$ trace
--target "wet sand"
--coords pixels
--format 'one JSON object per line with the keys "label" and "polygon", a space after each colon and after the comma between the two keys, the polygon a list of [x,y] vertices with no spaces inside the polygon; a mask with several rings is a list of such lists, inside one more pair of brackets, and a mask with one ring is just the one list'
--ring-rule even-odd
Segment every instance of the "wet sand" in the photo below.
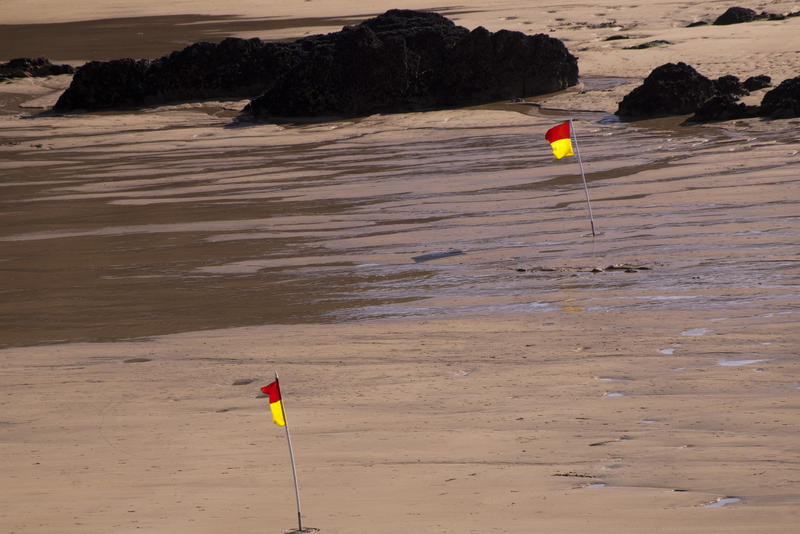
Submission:
{"label": "wet sand", "polygon": [[164,16],[119,18],[70,22],[6,25],[0,23],[0,32],[3,36],[3,54],[8,57],[46,57],[52,60],[82,62],[87,58],[100,61],[131,57],[153,59],[163,56],[197,42],[218,42],[229,36],[242,36],[250,33],[290,31],[302,28],[309,34],[313,28],[320,28],[319,34],[325,30],[336,31],[344,26],[368,17],[283,19],[270,18],[255,20],[233,16],[189,15],[166,15]]}
{"label": "wet sand", "polygon": [[[373,117],[300,126],[238,125],[231,120],[243,101],[214,105],[191,104],[133,112],[28,119],[15,139],[4,138],[13,179],[4,183],[4,199],[15,208],[1,215],[3,231],[0,241],[6,272],[0,314],[9,328],[4,346],[73,341],[101,341],[230,326],[553,310],[564,297],[580,292],[591,310],[674,308],[688,304],[701,309],[727,308],[764,298],[784,307],[797,295],[796,200],[785,193],[796,184],[796,169],[780,160],[792,151],[793,122],[733,127],[678,127],[676,119],[624,126],[599,113],[582,113],[577,118],[599,236],[592,240],[577,164],[555,161],[535,135],[565,116],[525,105]],[[417,264],[414,256],[458,248],[465,254]],[[645,269],[591,272],[615,264],[629,264]],[[708,163],[730,152],[742,157]]]}
{"label": "wet sand", "polygon": [[[191,103],[132,111],[56,116],[46,113],[70,77],[18,81],[0,86],[0,290],[3,478],[0,522],[15,532],[228,532],[234,529],[285,532],[297,523],[284,433],[272,424],[257,390],[280,371],[298,464],[306,525],[331,533],[458,532],[794,532],[799,518],[797,433],[799,389],[798,122],[750,120],[690,127],[679,125],[684,117],[629,123],[614,120],[615,103],[668,52],[632,56],[603,42],[601,21],[631,16],[637,32],[680,42],[687,30],[664,22],[663,13],[700,16],[699,6],[666,1],[646,13],[638,8],[573,5],[541,18],[512,4],[459,6],[459,24],[553,32],[580,55],[581,86],[521,103],[292,125],[242,124],[234,120],[245,101]],[[676,47],[706,46],[693,63],[706,75],[753,75],[785,59],[772,73],[776,82],[800,62],[778,47],[766,59],[727,52],[727,39],[759,33],[751,24],[726,36],[709,27]],[[574,116],[599,235],[591,238],[576,159],[554,160],[542,137],[546,128]],[[315,31],[305,6],[293,15],[303,23],[264,30],[263,38]],[[198,17],[192,31],[223,38],[234,21],[209,10],[219,25]],[[114,49],[144,58],[170,43],[161,38],[139,48],[121,38]],[[362,12],[343,6],[316,19],[354,20]],[[762,28],[789,36],[800,20]],[[464,253],[416,263],[414,257],[455,250]],[[87,31],[105,22],[69,23]],[[189,19],[160,12],[164,23]]]}

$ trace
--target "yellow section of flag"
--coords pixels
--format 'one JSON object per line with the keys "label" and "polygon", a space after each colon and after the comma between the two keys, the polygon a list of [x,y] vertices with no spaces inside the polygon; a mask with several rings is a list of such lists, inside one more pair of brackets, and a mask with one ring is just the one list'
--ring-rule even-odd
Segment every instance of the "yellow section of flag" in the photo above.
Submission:
{"label": "yellow section of flag", "polygon": [[562,157],[574,155],[573,149],[571,141],[570,122],[568,121],[551,128],[547,131],[545,136],[546,140],[550,143],[553,150],[554,155],[557,159],[561,159]]}
{"label": "yellow section of flag", "polygon": [[272,414],[274,423],[279,426],[286,426],[285,415],[282,403],[279,384],[277,378],[275,379],[277,380],[260,389],[265,394],[269,396],[270,409]]}
{"label": "yellow section of flag", "polygon": [[286,423],[283,410],[282,401],[279,401],[270,403],[270,408],[273,418],[274,424],[285,427]]}

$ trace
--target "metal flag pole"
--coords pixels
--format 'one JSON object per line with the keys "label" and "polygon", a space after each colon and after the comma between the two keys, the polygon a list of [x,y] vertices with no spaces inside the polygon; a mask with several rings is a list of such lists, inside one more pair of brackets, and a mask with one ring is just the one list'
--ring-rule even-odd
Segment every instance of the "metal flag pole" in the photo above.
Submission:
{"label": "metal flag pole", "polygon": [[[298,532],[303,532],[302,524],[301,509],[297,476],[293,452],[288,423],[285,412],[285,404],[281,394],[281,407],[287,439],[295,488],[297,508],[298,528]],[[278,384],[278,373],[275,371],[275,379]]]}
{"label": "metal flag pole", "polygon": [[593,238],[596,234],[595,228],[589,196],[588,188],[585,176],[576,135],[572,118],[569,119],[570,127],[570,131],[575,143],[575,150],[579,164],[582,179],[585,191],[587,207],[590,219],[591,229]]}

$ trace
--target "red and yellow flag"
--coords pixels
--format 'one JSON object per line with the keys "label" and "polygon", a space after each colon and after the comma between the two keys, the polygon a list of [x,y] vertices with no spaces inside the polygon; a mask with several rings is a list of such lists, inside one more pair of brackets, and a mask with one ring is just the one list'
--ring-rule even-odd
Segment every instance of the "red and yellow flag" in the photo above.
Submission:
{"label": "red and yellow flag", "polygon": [[279,385],[277,378],[276,380],[268,385],[261,388],[261,391],[269,397],[270,408],[273,418],[274,424],[281,426],[286,426],[285,416],[282,403]]}
{"label": "red and yellow flag", "polygon": [[568,121],[551,128],[546,133],[545,138],[551,145],[554,155],[558,160],[565,156],[570,156],[574,155],[571,141],[570,122]]}

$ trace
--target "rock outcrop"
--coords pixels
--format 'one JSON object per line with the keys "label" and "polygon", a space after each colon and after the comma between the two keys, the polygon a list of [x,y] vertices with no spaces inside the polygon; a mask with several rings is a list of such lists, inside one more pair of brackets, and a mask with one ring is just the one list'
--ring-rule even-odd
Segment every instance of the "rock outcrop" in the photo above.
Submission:
{"label": "rock outcrop", "polygon": [[331,114],[360,115],[375,112],[409,110],[466,105],[527,96],[560,90],[577,83],[577,61],[560,41],[544,35],[527,35],[503,30],[493,33],[481,27],[470,32],[439,15],[405,10],[394,10],[339,33],[300,40],[301,45],[311,51],[308,57],[248,106],[246,111],[256,118],[308,116]]}
{"label": "rock outcrop", "polygon": [[697,107],[715,94],[715,87],[712,81],[699,73],[691,66],[682,62],[676,64],[670,63],[658,67],[651,72],[641,85],[625,96],[618,106],[617,115],[624,118],[643,118],[694,113]]}
{"label": "rock outcrop", "polygon": [[625,96],[618,106],[617,115],[625,119],[641,119],[694,113],[687,122],[702,122],[738,119],[760,116],[787,117],[800,115],[800,78],[789,79],[765,95],[761,106],[747,105],[739,101],[739,97],[748,95],[753,91],[769,87],[771,79],[767,75],[751,76],[742,83],[737,76],[726,75],[711,81],[686,63],[668,64],[655,68],[641,85]]}
{"label": "rock outcrop", "polygon": [[14,78],[31,77],[40,77],[65,74],[73,74],[74,68],[69,65],[58,65],[52,64],[47,58],[17,58],[4,63],[0,63],[0,81]]}
{"label": "rock outcrop", "polygon": [[53,109],[60,111],[78,108],[89,109],[100,109],[114,107],[134,106],[143,104],[148,93],[145,81],[147,69],[150,64],[147,60],[120,59],[106,62],[90,62],[78,68],[69,87],[59,98]]}
{"label": "rock outcrop", "polygon": [[[736,7],[731,7],[713,21],[713,25],[727,25],[766,20],[784,20],[788,18],[800,16],[800,11],[794,11],[786,13],[771,13],[764,11],[758,13],[750,8]],[[706,21],[696,21],[687,25],[687,27],[696,27],[710,24]]]}
{"label": "rock outcrop", "polygon": [[748,8],[738,7],[731,7],[716,19],[713,23],[715,25],[726,25],[750,22],[761,20],[784,20],[787,18],[800,16],[800,11],[795,11],[787,13],[771,13],[764,11],[760,13]]}
{"label": "rock outcrop", "polygon": [[726,25],[749,22],[756,20],[759,16],[757,12],[749,8],[737,7],[730,7],[712,23],[715,25]]}
{"label": "rock outcrop", "polygon": [[750,118],[759,116],[759,106],[746,105],[731,94],[716,94],[699,105],[688,122],[702,122],[719,121]]}
{"label": "rock outcrop", "polygon": [[754,91],[765,88],[770,87],[771,83],[771,78],[766,75],[759,75],[755,76],[752,76],[746,79],[743,83],[744,88],[750,91]]}
{"label": "rock outcrop", "polygon": [[760,115],[772,118],[789,118],[800,117],[800,76],[785,80],[775,88],[765,94],[762,100],[760,110]]}
{"label": "rock outcrop", "polygon": [[204,42],[195,44],[154,61],[126,59],[90,62],[77,69],[71,85],[60,97],[53,109],[60,111],[80,109],[89,110],[141,106],[211,98],[248,98],[258,94],[274,81],[275,74],[293,68],[300,59],[295,46],[290,43],[264,43],[258,39],[228,38],[217,44]]}
{"label": "rock outcrop", "polygon": [[214,98],[255,98],[247,108],[249,116],[257,118],[366,114],[474,104],[557,91],[577,83],[577,60],[560,41],[541,34],[532,36],[510,31],[490,32],[482,27],[469,31],[439,14],[406,10],[394,10],[334,33],[313,36],[292,42],[266,43],[256,39],[227,39],[218,44],[198,43],[154,61],[125,59],[88,63],[77,70],[71,85],[60,97],[55,107],[56,111],[105,109]]}

